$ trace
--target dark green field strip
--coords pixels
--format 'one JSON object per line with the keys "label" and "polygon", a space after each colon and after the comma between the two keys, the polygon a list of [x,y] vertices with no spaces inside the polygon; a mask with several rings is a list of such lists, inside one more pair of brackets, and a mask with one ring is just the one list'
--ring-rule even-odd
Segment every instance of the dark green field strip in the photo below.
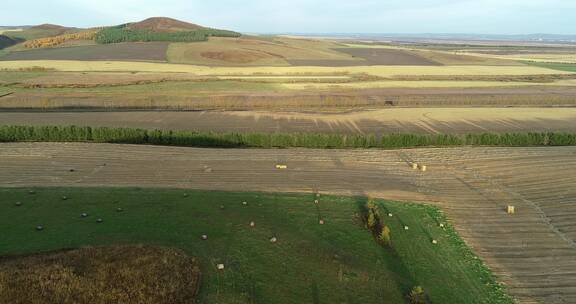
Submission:
{"label": "dark green field strip", "polygon": [[531,146],[571,146],[576,145],[576,134],[570,133],[509,133],[495,134],[491,133],[458,135],[454,134],[417,134],[362,135],[323,134],[303,133],[288,134],[274,133],[269,134],[259,133],[225,133],[154,130],[119,128],[100,128],[68,126],[0,126],[0,142],[84,142],[107,143],[140,144],[191,147],[253,148],[289,148],[293,147],[304,148],[347,149],[370,148],[383,148],[387,149],[400,148],[434,147],[475,146],[508,146],[512,147]]}
{"label": "dark green field strip", "polygon": [[320,134],[306,133],[283,134],[279,133],[225,133],[153,130],[121,128],[61,126],[0,126],[0,142],[85,142],[108,143],[162,145],[171,146],[196,147],[247,148],[288,148],[292,147],[307,148],[345,149],[364,148],[382,148],[386,149],[428,147],[479,146],[508,146],[512,147],[527,146],[571,146],[576,145],[576,134],[570,133],[505,133],[495,134],[491,133],[458,135],[438,134],[391,134],[379,136],[369,134],[365,135]]}
{"label": "dark green field strip", "polygon": [[[0,192],[0,255],[16,255],[93,245],[140,244],[177,247],[200,259],[203,276],[200,303],[404,303],[411,287],[421,285],[432,303],[512,303],[487,269],[469,250],[437,209],[426,206],[386,201],[376,201],[384,211],[394,214],[383,221],[391,227],[392,248],[380,246],[365,227],[360,214],[366,198],[303,195],[299,194],[248,193],[124,188],[3,188]],[[215,270],[216,263],[225,263],[225,271]],[[278,237],[276,243],[269,242],[272,236]],[[45,230],[37,231],[37,225],[42,225]],[[209,240],[200,239],[205,233]],[[320,225],[319,219],[324,219],[324,225]],[[248,225],[253,220],[255,227]]]}

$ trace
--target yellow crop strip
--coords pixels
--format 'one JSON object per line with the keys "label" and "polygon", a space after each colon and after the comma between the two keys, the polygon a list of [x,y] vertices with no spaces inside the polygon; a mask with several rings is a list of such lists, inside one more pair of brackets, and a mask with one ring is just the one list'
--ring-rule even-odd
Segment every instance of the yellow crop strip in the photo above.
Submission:
{"label": "yellow crop strip", "polygon": [[282,75],[339,74],[366,74],[383,77],[404,76],[421,76],[425,75],[432,76],[447,76],[451,75],[458,76],[485,76],[496,75],[503,76],[528,75],[573,74],[572,72],[555,70],[532,66],[405,66],[365,66],[343,67],[315,67],[311,66],[295,67],[211,67],[180,64],[137,62],[98,61],[70,61],[48,60],[40,60],[36,61],[0,61],[0,69],[16,70],[25,68],[40,67],[62,71],[72,71],[81,72],[88,71],[123,72],[131,72],[135,71],[144,72],[189,73],[204,76],[228,76],[232,75],[241,76],[259,75],[264,76]]}

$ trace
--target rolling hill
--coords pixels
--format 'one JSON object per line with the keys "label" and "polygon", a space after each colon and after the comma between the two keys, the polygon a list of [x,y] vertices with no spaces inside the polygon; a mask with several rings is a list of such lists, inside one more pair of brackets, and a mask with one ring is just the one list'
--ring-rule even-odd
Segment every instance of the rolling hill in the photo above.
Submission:
{"label": "rolling hill", "polygon": [[178,20],[172,18],[164,17],[152,17],[139,22],[136,22],[127,24],[126,28],[133,30],[143,30],[155,32],[173,32],[194,31],[208,28],[199,25]]}
{"label": "rolling hill", "polygon": [[13,38],[5,35],[0,35],[0,49],[5,49],[3,48],[9,47],[18,43],[23,41],[17,38]]}

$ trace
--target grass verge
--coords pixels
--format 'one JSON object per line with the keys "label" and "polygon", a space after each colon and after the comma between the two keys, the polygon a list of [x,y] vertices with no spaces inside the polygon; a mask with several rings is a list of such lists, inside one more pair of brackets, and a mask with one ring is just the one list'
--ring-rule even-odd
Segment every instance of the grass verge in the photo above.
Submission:
{"label": "grass verge", "polygon": [[[122,188],[0,188],[0,255],[16,255],[84,246],[140,244],[181,248],[189,255],[198,257],[203,276],[199,297],[201,303],[405,303],[407,294],[416,285],[423,287],[431,303],[513,303],[487,269],[469,250],[438,210],[432,207],[378,200],[379,207],[395,216],[384,219],[391,230],[392,249],[380,246],[365,228],[360,214],[366,198],[322,196],[299,194],[249,193]],[[215,269],[220,262],[226,266],[224,270]],[[36,225],[43,225],[44,230],[36,231]],[[273,237],[278,238],[276,243],[269,241]],[[207,235],[207,240],[200,239],[203,234]]]}

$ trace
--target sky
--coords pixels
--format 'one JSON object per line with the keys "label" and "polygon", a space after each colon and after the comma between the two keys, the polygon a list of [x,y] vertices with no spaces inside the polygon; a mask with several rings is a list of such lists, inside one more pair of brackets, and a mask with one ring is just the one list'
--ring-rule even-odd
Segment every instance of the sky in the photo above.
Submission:
{"label": "sky", "polygon": [[30,25],[48,23],[79,27],[88,27],[119,24],[137,21],[154,16],[165,16],[212,27],[222,28],[249,33],[464,33],[487,34],[523,34],[538,33],[561,34],[576,34],[576,0],[21,0],[13,1],[5,0],[0,6],[0,25]]}

